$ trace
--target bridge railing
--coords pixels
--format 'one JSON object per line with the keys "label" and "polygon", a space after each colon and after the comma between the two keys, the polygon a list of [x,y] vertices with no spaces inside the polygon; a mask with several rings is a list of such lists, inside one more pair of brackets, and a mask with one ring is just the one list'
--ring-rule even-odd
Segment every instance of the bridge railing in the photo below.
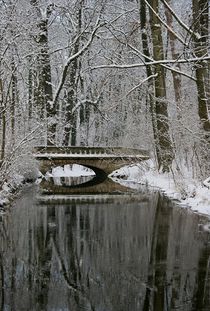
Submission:
{"label": "bridge railing", "polygon": [[121,147],[94,147],[74,146],[70,147],[56,146],[38,146],[34,148],[34,153],[39,154],[69,154],[74,155],[72,154],[78,155],[76,154],[85,155],[95,155],[100,154],[113,155],[132,155],[136,156],[138,155],[149,156],[149,155],[148,151],[142,149],[138,149]]}

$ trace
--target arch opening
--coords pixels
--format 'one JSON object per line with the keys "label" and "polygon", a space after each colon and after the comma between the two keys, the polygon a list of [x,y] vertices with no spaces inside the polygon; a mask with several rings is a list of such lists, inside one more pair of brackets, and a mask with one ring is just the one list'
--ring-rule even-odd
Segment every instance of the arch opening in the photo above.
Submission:
{"label": "arch opening", "polygon": [[52,168],[52,173],[48,172],[46,175],[45,179],[50,183],[61,187],[78,188],[93,186],[98,184],[102,182],[107,178],[107,174],[102,170],[98,168],[87,165],[73,164],[68,165],[68,164],[63,166],[59,166]]}

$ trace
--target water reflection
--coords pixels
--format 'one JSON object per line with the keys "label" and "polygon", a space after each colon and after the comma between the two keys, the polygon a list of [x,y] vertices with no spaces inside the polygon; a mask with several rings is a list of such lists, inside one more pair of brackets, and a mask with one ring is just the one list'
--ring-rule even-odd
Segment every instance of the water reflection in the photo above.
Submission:
{"label": "water reflection", "polygon": [[40,186],[42,193],[47,194],[83,194],[81,195],[88,194],[101,194],[117,192],[120,193],[131,192],[132,190],[127,186],[119,183],[110,178],[105,175],[95,176],[96,177],[89,176],[73,178],[67,177],[48,178],[41,181]]}
{"label": "water reflection", "polygon": [[75,311],[85,310],[106,311],[193,310],[200,311],[209,310],[210,304],[209,292],[210,280],[209,269],[210,247],[209,232],[203,230],[207,222],[205,218],[176,207],[157,193],[147,193],[148,200],[130,202],[118,201],[110,203],[77,203],[73,202],[65,205],[55,205],[37,204],[36,200],[32,198],[32,189],[24,197],[18,200],[10,215],[4,218],[1,223],[0,280],[0,302],[1,310],[71,310]]}
{"label": "water reflection", "polygon": [[54,185],[61,186],[74,186],[83,184],[88,182],[94,178],[94,174],[93,176],[82,176],[70,177],[72,176],[66,177],[50,177],[46,178],[46,181],[52,182]]}

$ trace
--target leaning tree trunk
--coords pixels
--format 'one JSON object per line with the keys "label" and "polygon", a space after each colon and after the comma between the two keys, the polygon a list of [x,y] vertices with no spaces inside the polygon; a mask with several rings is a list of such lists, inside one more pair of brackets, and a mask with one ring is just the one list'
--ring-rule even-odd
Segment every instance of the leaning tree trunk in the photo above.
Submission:
{"label": "leaning tree trunk", "polygon": [[[166,94],[165,73],[164,68],[159,64],[155,65],[154,72],[157,76],[154,83],[154,94],[155,108],[154,106],[156,121],[155,127],[154,129],[156,141],[156,150],[159,169],[162,169],[163,173],[169,171],[172,163],[173,157],[173,149],[169,131],[168,113],[167,108]],[[153,57],[155,61],[164,60],[163,44],[161,24],[154,12],[150,10],[151,27],[151,31],[153,48]],[[150,0],[150,4],[155,12],[158,13],[159,11],[159,0]]]}

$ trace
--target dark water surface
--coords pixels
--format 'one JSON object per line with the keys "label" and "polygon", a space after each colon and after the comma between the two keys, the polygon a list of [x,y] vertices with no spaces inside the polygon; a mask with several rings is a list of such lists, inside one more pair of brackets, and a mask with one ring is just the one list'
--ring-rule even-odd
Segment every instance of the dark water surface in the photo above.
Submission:
{"label": "dark water surface", "polygon": [[99,196],[85,196],[81,201],[79,195],[73,199],[66,199],[59,204],[59,200],[45,202],[38,200],[35,186],[26,189],[21,198],[17,199],[13,207],[8,215],[2,216],[0,226],[0,310],[17,311],[33,310],[68,311],[92,310],[97,311],[137,311],[194,310],[198,311],[210,310],[210,247],[209,220],[205,217],[194,214],[183,208],[178,207],[158,193],[148,192],[142,192],[139,196],[133,195]]}

